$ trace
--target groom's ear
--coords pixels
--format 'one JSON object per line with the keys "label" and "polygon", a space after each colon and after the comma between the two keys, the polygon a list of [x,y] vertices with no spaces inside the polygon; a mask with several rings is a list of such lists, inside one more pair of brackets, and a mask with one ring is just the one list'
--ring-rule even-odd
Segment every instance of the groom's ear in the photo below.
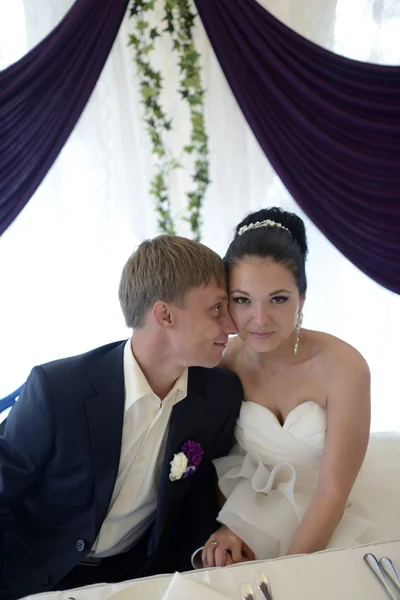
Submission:
{"label": "groom's ear", "polygon": [[156,321],[159,326],[164,329],[169,329],[173,327],[174,322],[173,307],[170,303],[163,301],[157,301],[153,307],[153,314]]}

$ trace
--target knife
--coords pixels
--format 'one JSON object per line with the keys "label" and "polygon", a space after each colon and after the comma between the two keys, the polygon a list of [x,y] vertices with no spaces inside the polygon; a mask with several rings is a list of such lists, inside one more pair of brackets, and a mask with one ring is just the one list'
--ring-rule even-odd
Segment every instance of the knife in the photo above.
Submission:
{"label": "knife", "polygon": [[380,559],[379,564],[382,570],[394,587],[400,592],[400,576],[398,572],[396,567],[390,559],[386,557]]}
{"label": "knife", "polygon": [[270,588],[269,581],[265,573],[261,572],[257,574],[256,578],[256,582],[259,589],[265,600],[272,600],[272,596]]}
{"label": "knife", "polygon": [[381,569],[377,559],[372,553],[367,553],[369,554],[364,555],[364,559],[367,564],[373,572],[381,584],[384,588],[389,597],[393,600],[397,600],[397,599],[386,579],[386,578]]}

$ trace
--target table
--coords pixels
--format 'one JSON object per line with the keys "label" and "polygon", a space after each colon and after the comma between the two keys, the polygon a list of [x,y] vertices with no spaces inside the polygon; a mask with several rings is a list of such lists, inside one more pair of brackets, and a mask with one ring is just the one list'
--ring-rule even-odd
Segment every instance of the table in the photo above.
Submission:
{"label": "table", "polygon": [[[365,563],[363,556],[369,552],[375,554],[378,559],[384,556],[391,558],[400,571],[400,539],[353,548],[328,550],[310,555],[291,556],[272,560],[251,562],[224,568],[206,569],[188,572],[185,576],[205,584],[235,600],[240,599],[240,586],[244,583],[251,583],[256,590],[255,575],[262,570],[270,578],[273,600],[306,599],[304,600],[385,600],[386,594],[380,584]],[[107,600],[118,592],[114,600],[161,600],[173,575],[160,575],[117,584],[105,584],[92,586],[61,592],[53,592],[27,597],[33,600]]]}

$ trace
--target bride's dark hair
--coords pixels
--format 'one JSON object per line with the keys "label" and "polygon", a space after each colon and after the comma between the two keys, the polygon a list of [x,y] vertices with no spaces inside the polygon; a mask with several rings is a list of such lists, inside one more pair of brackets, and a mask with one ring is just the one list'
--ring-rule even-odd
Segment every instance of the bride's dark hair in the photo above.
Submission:
{"label": "bride's dark hair", "polygon": [[[308,249],[304,223],[300,217],[276,207],[271,207],[249,214],[236,228],[235,236],[226,253],[224,260],[229,276],[230,267],[247,257],[270,258],[275,262],[283,265],[289,269],[294,276],[300,295],[304,295],[307,288],[305,265]],[[252,224],[260,223],[267,220],[272,221],[280,225],[270,225],[259,227],[248,227]]]}

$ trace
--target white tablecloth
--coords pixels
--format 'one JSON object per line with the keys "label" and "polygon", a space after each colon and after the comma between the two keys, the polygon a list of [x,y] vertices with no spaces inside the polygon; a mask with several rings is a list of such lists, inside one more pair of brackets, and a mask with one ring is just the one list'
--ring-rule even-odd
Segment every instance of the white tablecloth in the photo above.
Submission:
{"label": "white tablecloth", "polygon": [[[385,600],[385,592],[362,558],[369,551],[379,558],[386,556],[392,559],[400,571],[400,539],[350,549],[325,551],[316,554],[287,557],[273,560],[252,562],[220,569],[199,570],[186,573],[185,577],[207,584],[214,590],[222,593],[233,600],[240,599],[240,586],[244,583],[250,583],[256,591],[255,575],[262,570],[270,579],[273,600],[303,599],[308,600]],[[91,586],[63,592],[54,592],[28,597],[37,600],[66,600],[70,599],[81,600],[107,600],[117,593],[115,600],[161,600],[173,576],[161,576],[134,580],[117,584]],[[258,590],[255,598],[262,599]],[[207,600],[207,593],[203,599]]]}

